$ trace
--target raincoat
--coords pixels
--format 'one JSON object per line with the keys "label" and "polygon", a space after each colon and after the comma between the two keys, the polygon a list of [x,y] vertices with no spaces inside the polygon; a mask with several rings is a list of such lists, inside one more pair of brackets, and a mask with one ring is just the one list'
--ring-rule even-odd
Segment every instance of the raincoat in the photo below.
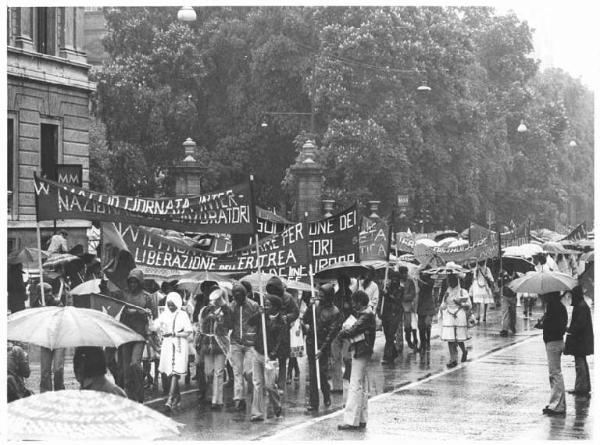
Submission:
{"label": "raincoat", "polygon": [[167,307],[155,321],[153,324],[153,329],[160,329],[163,338],[162,342],[159,366],[159,371],[168,375],[176,374],[183,375],[187,373],[188,369],[188,342],[189,336],[179,336],[175,334],[187,333],[191,334],[193,330],[191,323],[187,314],[182,308],[182,301],[180,296],[176,292],[168,293],[166,304],[170,301],[178,308],[173,312]]}

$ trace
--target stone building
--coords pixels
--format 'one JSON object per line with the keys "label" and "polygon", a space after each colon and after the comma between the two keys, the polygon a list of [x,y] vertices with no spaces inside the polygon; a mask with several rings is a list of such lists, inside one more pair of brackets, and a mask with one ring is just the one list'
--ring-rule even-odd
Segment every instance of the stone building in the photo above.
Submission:
{"label": "stone building", "polygon": [[[90,95],[95,89],[95,85],[89,80],[89,68],[84,50],[84,7],[9,7],[8,11],[7,60],[7,150],[8,208],[8,250],[36,245],[36,217],[33,172],[55,179],[57,164],[78,164],[82,166],[82,186],[87,189],[89,182],[89,151]],[[80,244],[87,248],[86,229],[91,226],[89,221],[41,221],[43,239],[53,234],[54,227],[66,228],[69,233],[69,247]]]}

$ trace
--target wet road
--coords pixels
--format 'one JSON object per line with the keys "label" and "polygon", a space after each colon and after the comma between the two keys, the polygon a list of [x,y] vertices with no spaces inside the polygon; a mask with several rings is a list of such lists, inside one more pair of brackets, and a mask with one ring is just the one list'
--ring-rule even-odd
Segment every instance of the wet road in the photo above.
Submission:
{"label": "wet road", "polygon": [[[488,323],[472,330],[473,338],[468,342],[469,360],[458,368],[447,370],[448,353],[446,343],[432,338],[432,350],[425,354],[404,351],[393,367],[380,365],[384,339],[379,332],[369,371],[371,385],[368,429],[364,432],[343,432],[336,430],[341,418],[343,395],[332,395],[333,406],[314,415],[305,415],[305,371],[301,361],[302,378],[298,385],[288,385],[283,417],[278,419],[269,414],[267,421],[255,423],[249,421],[249,413],[234,413],[231,404],[231,388],[225,388],[226,407],[220,412],[211,411],[209,407],[199,406],[193,391],[185,395],[180,410],[171,414],[173,419],[184,424],[179,440],[268,440],[377,439],[392,436],[417,439],[513,439],[525,437],[536,439],[562,438],[577,439],[590,438],[592,427],[590,401],[567,396],[568,416],[564,419],[548,418],[540,413],[549,396],[546,356],[540,330],[532,328],[533,323],[519,318],[518,335],[505,338],[498,336],[500,309],[488,314]],[[575,376],[572,357],[563,357],[563,372],[567,389],[572,388]],[[149,404],[162,412],[163,399]],[[535,321],[542,314],[539,309],[534,315]],[[589,358],[590,366],[593,370],[593,358]]]}
{"label": "wet road", "polygon": [[[341,418],[344,395],[332,394],[332,407],[311,415],[305,415],[305,392],[306,360],[300,360],[301,382],[287,386],[283,414],[278,420],[270,414],[265,422],[254,423],[249,421],[249,406],[246,413],[235,413],[232,406],[232,387],[225,387],[225,408],[219,412],[211,411],[209,406],[199,406],[194,385],[182,385],[183,397],[180,409],[169,415],[183,425],[178,440],[267,440],[376,439],[393,436],[417,439],[550,439],[590,439],[592,427],[590,401],[567,395],[567,417],[563,419],[543,417],[541,410],[547,403],[549,392],[546,357],[540,331],[531,327],[542,314],[538,307],[531,322],[518,316],[518,335],[504,338],[499,336],[500,309],[492,310],[488,315],[488,323],[471,329],[473,337],[468,343],[469,361],[452,370],[447,370],[448,353],[446,344],[436,337],[437,329],[434,324],[431,351],[422,355],[406,349],[393,366],[380,364],[384,341],[381,331],[377,333],[375,352],[368,368],[371,385],[368,429],[364,432],[343,432],[336,430]],[[164,413],[164,396],[156,389],[147,391],[145,404]],[[566,389],[572,388],[575,376],[572,356],[562,358]],[[38,393],[39,367],[34,358],[28,385]],[[77,387],[72,375],[72,364],[65,363],[65,382],[68,389]],[[593,357],[589,357],[590,369],[593,370]]]}

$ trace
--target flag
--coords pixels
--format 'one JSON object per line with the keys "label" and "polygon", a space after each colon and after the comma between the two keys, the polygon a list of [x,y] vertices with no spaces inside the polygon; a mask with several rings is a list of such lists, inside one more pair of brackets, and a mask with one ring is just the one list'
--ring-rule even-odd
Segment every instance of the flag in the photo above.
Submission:
{"label": "flag", "polygon": [[110,280],[121,289],[125,289],[127,285],[127,278],[130,272],[136,265],[132,254],[121,236],[116,229],[114,223],[102,223],[102,245],[101,260],[103,271]]}
{"label": "flag", "polygon": [[563,240],[573,241],[576,241],[582,239],[587,239],[588,235],[585,222],[584,222],[580,224],[565,237],[564,236]]}

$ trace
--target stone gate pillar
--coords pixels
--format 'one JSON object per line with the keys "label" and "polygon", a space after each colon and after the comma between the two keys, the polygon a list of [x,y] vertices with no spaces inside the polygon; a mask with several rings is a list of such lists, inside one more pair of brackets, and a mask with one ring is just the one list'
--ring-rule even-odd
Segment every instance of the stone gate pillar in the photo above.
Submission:
{"label": "stone gate pillar", "polygon": [[186,195],[196,195],[201,193],[201,177],[205,169],[194,157],[196,150],[196,143],[189,137],[183,144],[185,151],[185,158],[181,161],[175,164],[173,171],[176,178],[176,188],[175,192],[177,196]]}
{"label": "stone gate pillar", "polygon": [[291,170],[296,178],[295,203],[293,219],[300,222],[304,217],[304,213],[307,212],[309,220],[316,220],[321,218],[321,200],[323,180],[322,177],[323,169],[314,159],[316,148],[313,141],[307,140],[303,146],[295,164],[291,166]]}

